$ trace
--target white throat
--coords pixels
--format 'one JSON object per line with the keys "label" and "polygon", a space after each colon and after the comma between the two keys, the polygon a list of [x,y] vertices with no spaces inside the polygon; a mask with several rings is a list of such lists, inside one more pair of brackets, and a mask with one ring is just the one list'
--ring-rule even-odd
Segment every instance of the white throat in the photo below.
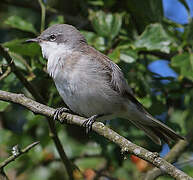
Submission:
{"label": "white throat", "polygon": [[70,50],[70,47],[65,44],[58,44],[55,42],[51,42],[45,41],[47,42],[41,42],[40,45],[42,50],[42,54],[44,58],[49,59],[49,57],[53,55],[54,54],[62,53],[66,51]]}
{"label": "white throat", "polygon": [[56,77],[62,62],[65,61],[65,57],[70,54],[71,54],[73,50],[68,46],[65,44],[58,44],[54,42],[41,42],[40,44],[42,51],[42,56],[48,60],[47,66],[47,70],[51,77],[52,76],[54,78]]}

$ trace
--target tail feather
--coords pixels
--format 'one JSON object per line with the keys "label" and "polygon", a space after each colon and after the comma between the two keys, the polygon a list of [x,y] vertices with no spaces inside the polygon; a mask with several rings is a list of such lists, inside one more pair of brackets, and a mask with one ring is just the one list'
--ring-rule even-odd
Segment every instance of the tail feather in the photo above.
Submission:
{"label": "tail feather", "polygon": [[175,141],[180,140],[178,139],[182,139],[184,140],[186,139],[182,136],[176,133],[176,132],[166,125],[153,117],[148,115],[147,117],[152,120],[153,126],[154,128],[154,124],[156,126],[158,131],[162,134],[169,137],[170,138]]}
{"label": "tail feather", "polygon": [[159,145],[161,145],[161,141],[159,137],[158,135],[157,137],[157,134],[147,126],[145,126],[139,123],[140,122],[131,121],[134,125],[140,129],[142,129],[151,140],[155,143]]}
{"label": "tail feather", "polygon": [[168,144],[170,144],[171,143],[173,139],[166,134],[168,133],[164,133],[158,128],[152,128],[152,130],[159,138],[163,140]]}
{"label": "tail feather", "polygon": [[150,115],[148,114],[143,121],[132,121],[133,124],[144,131],[147,135],[149,137],[153,140],[156,144],[161,145],[161,139],[165,141],[165,142],[169,144],[173,141],[178,141],[176,140],[182,139],[184,140],[185,138],[179,135],[170,128],[161,122],[157,120]]}

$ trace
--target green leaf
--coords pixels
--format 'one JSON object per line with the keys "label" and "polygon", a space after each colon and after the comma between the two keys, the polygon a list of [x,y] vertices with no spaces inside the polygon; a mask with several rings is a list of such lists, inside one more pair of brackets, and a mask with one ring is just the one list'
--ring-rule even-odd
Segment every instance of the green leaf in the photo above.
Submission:
{"label": "green leaf", "polygon": [[190,11],[189,7],[186,1],[184,0],[179,0],[184,6],[189,13]]}
{"label": "green leaf", "polygon": [[149,24],[157,22],[161,22],[163,18],[163,13],[162,0],[144,0],[146,1],[140,0],[127,0],[126,3],[126,7],[124,8],[128,9],[127,12],[129,12],[134,18],[134,23],[137,28],[138,32],[143,32],[146,26]]}
{"label": "green leaf", "polygon": [[113,62],[118,63],[120,62],[120,50],[121,49],[117,48],[115,49],[110,53],[108,55],[109,58],[113,60]]}
{"label": "green leaf", "polygon": [[39,45],[35,43],[25,44],[22,43],[25,42],[26,39],[16,39],[11,41],[10,41],[3,44],[3,46],[7,47],[12,52],[18,53],[18,54],[22,55],[31,56],[29,57],[40,56],[41,54],[41,53]]}
{"label": "green leaf", "polygon": [[102,51],[106,50],[105,41],[103,37],[99,36],[96,34],[92,32],[85,31],[81,31],[81,32],[84,36],[86,39],[88,43],[89,44],[95,47],[97,50]]}
{"label": "green leaf", "polygon": [[22,58],[22,57],[15,53],[10,52],[11,57],[14,59],[14,62],[16,66],[23,70],[27,70],[27,68],[25,63],[26,63],[25,59]]}
{"label": "green leaf", "polygon": [[140,99],[138,97],[138,101],[139,100],[141,104],[143,104],[144,107],[149,108],[152,106],[152,99],[148,96],[145,97]]}
{"label": "green leaf", "polygon": [[95,6],[104,6],[104,4],[103,0],[89,0],[88,3],[89,4]]}
{"label": "green leaf", "polygon": [[147,26],[145,30],[138,38],[134,43],[135,48],[139,49],[143,49],[152,51],[154,50],[161,51],[167,53],[171,52],[170,51],[170,47],[169,46],[172,42],[172,38],[166,33],[161,24],[155,23],[157,24],[151,24]]}
{"label": "green leaf", "polygon": [[99,35],[107,38],[111,40],[115,38],[118,34],[120,30],[122,23],[123,12],[122,14],[118,13],[110,14],[112,13],[105,13],[102,11],[97,11],[97,12],[90,10],[89,13],[89,19],[90,19],[94,29],[97,33]]}
{"label": "green leaf", "polygon": [[186,123],[187,112],[189,111],[185,110],[181,111],[182,110],[176,110],[171,114],[170,119],[170,121],[173,125],[174,128],[175,126],[177,127],[173,129],[177,129],[179,130],[181,129],[182,134],[188,133],[186,131],[185,125]]}
{"label": "green leaf", "polygon": [[193,45],[193,35],[192,31],[193,27],[193,18],[189,19],[189,24],[186,26],[184,34],[186,35],[184,36],[186,41],[192,45]]}
{"label": "green leaf", "polygon": [[181,75],[191,80],[193,80],[193,54],[191,53],[192,54],[186,53],[182,53],[184,54],[177,55],[172,58],[171,64],[173,67],[177,67],[180,71],[180,75]]}
{"label": "green leaf", "polygon": [[113,174],[113,176],[119,179],[124,179],[122,180],[130,179],[130,177],[128,171],[124,168],[117,168]]}
{"label": "green leaf", "polygon": [[[7,144],[7,142],[9,142],[12,135],[11,131],[6,129],[4,129],[2,128],[0,132],[0,144],[2,149],[2,145]],[[2,102],[1,100],[0,102]]]}
{"label": "green leaf", "polygon": [[127,63],[131,63],[135,62],[138,56],[137,55],[136,51],[127,49],[127,50],[121,52],[120,59],[125,62]]}
{"label": "green leaf", "polygon": [[4,22],[6,24],[13,28],[14,28],[24,31],[31,32],[35,34],[37,33],[37,32],[34,27],[33,24],[32,24],[28,21],[25,20],[18,16],[11,16],[7,18]]}
{"label": "green leaf", "polygon": [[0,101],[0,112],[6,111],[5,110],[9,105],[9,103],[8,102]]}
{"label": "green leaf", "polygon": [[137,53],[138,52],[132,49],[127,45],[119,45],[121,46],[117,46],[112,52],[108,54],[108,58],[109,56],[111,60],[112,59],[115,63],[119,63],[120,61],[124,61],[126,63],[131,63],[135,62],[138,57]]}

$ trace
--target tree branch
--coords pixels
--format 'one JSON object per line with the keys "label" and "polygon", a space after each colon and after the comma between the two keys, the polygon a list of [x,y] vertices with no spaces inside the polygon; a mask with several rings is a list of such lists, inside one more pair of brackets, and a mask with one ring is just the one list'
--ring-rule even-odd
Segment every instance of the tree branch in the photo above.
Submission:
{"label": "tree branch", "polygon": [[[163,158],[167,161],[171,163],[175,162],[178,158],[184,151],[188,146],[193,139],[193,129],[191,129],[187,135],[186,138],[189,141],[185,141],[181,140],[170,150],[170,152]],[[147,172],[144,178],[144,180],[153,180],[157,178],[157,177],[162,175],[165,173],[161,171],[161,170],[157,168],[153,168],[153,169]]]}
{"label": "tree branch", "polygon": [[28,152],[28,151],[34,147],[38,144],[39,144],[39,142],[35,142],[29,145],[25,148],[21,150],[20,151],[17,145],[13,147],[16,149],[12,150],[13,155],[8,158],[2,162],[0,164],[0,180],[8,180],[8,178],[6,174],[5,173],[3,168],[16,159],[23,154]]}
{"label": "tree branch", "polygon": [[166,53],[158,51],[139,51],[139,54],[150,55],[156,56],[157,57],[161,59],[170,60],[171,60],[171,58],[175,56],[177,53],[177,52]]}
{"label": "tree branch", "polygon": [[[7,49],[3,48],[0,44],[0,53],[6,60],[12,71],[16,76],[22,83],[24,86],[31,94],[36,100],[42,103],[46,103],[45,102],[44,98],[40,95],[36,88],[29,82],[27,80],[16,66],[14,62],[9,54]],[[70,161],[67,156],[65,152],[58,136],[55,127],[55,123],[52,119],[48,118],[48,122],[50,131],[50,135],[52,138],[55,144],[57,150],[66,169],[70,180],[73,180],[73,168]]]}
{"label": "tree branch", "polygon": [[46,12],[46,8],[42,0],[38,0],[39,4],[41,8],[41,26],[40,31],[42,32],[44,30],[45,26],[45,20]]}
{"label": "tree branch", "polygon": [[38,144],[39,144],[39,142],[35,142],[29,145],[25,148],[19,151],[18,153],[14,154],[8,158],[4,161],[0,163],[0,170],[4,168],[6,166],[11,162],[13,161],[23,154],[28,152],[30,149],[34,147]]}
{"label": "tree branch", "polygon": [[0,76],[0,81],[7,77],[11,72],[11,68],[9,66],[6,71]]}
{"label": "tree branch", "polygon": [[27,81],[27,80],[23,75],[21,72],[16,66],[14,62],[9,54],[7,49],[5,49],[1,44],[0,46],[0,53],[6,60],[8,64],[11,68],[11,70],[17,77],[27,89],[34,97],[36,100],[43,103],[44,101],[44,100],[41,96],[36,89],[36,88],[33,87],[31,83]]}
{"label": "tree branch", "polygon": [[[159,157],[158,157],[157,153],[154,153],[134,144],[111,129],[107,127],[103,124],[99,122],[95,122],[93,125],[93,130],[100,135],[104,137],[118,145],[121,149],[122,152],[125,152],[133,154],[147,161],[157,167],[163,171],[167,174],[178,180],[184,179],[185,180],[193,180],[193,178],[192,178],[163,159]],[[0,89],[0,100],[6,101],[14,103],[19,104],[27,108],[36,114],[40,114],[50,118],[53,118],[55,110],[55,109],[39,103],[31,99],[26,97],[22,94],[18,94],[2,91]],[[84,121],[86,120],[85,118],[67,113],[63,113],[59,118],[60,123],[61,122],[65,122],[65,120],[67,124],[74,124],[80,126],[81,126]]]}

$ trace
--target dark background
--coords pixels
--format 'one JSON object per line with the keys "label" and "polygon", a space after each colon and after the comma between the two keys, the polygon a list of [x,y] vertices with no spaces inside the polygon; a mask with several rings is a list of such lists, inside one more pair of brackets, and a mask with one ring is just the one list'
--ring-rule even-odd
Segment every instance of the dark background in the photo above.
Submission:
{"label": "dark background", "polygon": [[[26,39],[36,37],[45,28],[57,23],[65,23],[74,25],[84,34],[90,45],[107,55],[122,68],[124,75],[139,101],[147,108],[150,113],[164,122],[182,135],[186,135],[193,127],[193,56],[192,52],[193,38],[193,23],[192,19],[193,11],[193,2],[189,0],[119,0],[77,0],[48,0],[43,2],[46,7],[46,18],[42,17],[39,1],[21,0],[0,0],[0,41],[9,51],[19,69],[45,98],[48,105],[56,108],[64,105],[56,90],[53,82],[46,72],[46,60],[42,58],[40,47],[36,44],[21,44]],[[0,157],[2,161],[11,154],[11,147],[17,143],[22,148],[35,141],[40,141],[40,145],[36,146],[28,153],[7,166],[5,170],[10,179],[47,180],[58,179],[65,179],[66,174],[60,161],[54,145],[49,136],[48,126],[44,116],[36,115],[20,106],[7,103],[0,101]],[[82,128],[74,126],[57,124],[57,130],[65,151],[70,159],[78,166],[82,173],[74,170],[74,178],[91,180],[96,175],[101,178],[126,180],[140,179],[141,175],[148,171],[151,167],[147,162],[130,155],[125,161],[118,147],[93,132],[88,137]],[[171,146],[165,145],[161,147],[157,146],[138,129],[126,121],[117,119],[106,123],[113,129],[133,142],[152,151],[160,152],[161,156],[165,155]],[[0,56],[0,90],[21,93],[31,97],[30,93],[26,90],[13,73],[9,73],[9,69],[4,59]],[[192,143],[181,156],[175,165],[193,177],[193,170]],[[163,180],[171,178],[165,176],[157,179]],[[9,74],[6,78],[1,78],[5,72]]]}

